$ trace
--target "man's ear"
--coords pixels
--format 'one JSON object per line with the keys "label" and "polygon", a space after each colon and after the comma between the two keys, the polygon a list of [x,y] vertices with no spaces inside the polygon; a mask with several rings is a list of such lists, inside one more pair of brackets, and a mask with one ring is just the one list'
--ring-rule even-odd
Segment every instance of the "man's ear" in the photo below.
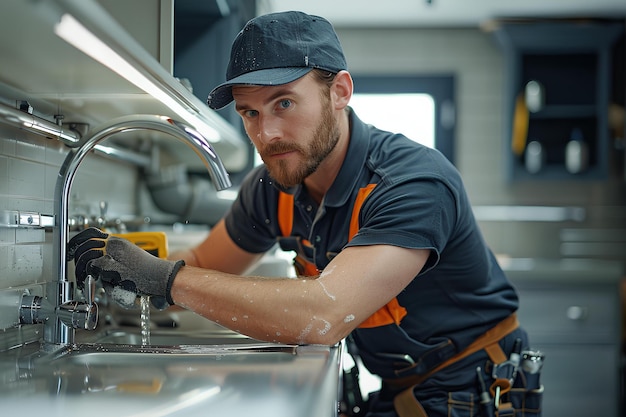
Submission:
{"label": "man's ear", "polygon": [[331,98],[333,99],[335,110],[342,110],[347,107],[350,100],[352,96],[353,90],[353,82],[350,74],[348,71],[342,70],[337,73],[333,81],[331,89]]}

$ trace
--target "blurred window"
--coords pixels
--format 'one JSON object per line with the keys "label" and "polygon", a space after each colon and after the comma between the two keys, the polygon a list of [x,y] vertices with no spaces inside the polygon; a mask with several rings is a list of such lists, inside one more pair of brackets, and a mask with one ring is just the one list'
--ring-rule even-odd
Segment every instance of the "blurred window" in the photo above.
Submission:
{"label": "blurred window", "polygon": [[415,141],[431,148],[435,148],[435,103],[432,95],[420,93],[392,93],[388,94],[382,93],[378,94],[365,93],[361,94],[354,94],[349,104],[360,118],[365,122],[373,125],[380,129],[402,134]]}
{"label": "blurred window", "polygon": [[[454,89],[455,82],[453,75],[424,76],[420,75],[353,75],[354,83],[354,96],[350,104],[363,121],[385,130],[401,133],[418,142],[438,149],[454,164],[454,137],[456,121],[456,109]],[[361,100],[369,102],[361,107]]]}

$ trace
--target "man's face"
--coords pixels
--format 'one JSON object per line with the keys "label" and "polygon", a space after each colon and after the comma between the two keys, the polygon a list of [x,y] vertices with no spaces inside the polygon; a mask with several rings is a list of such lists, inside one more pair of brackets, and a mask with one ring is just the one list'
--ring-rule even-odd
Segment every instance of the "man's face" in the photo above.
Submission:
{"label": "man's face", "polygon": [[286,187],[291,187],[301,183],[307,177],[317,170],[321,163],[335,147],[339,139],[339,128],[332,110],[332,105],[327,89],[320,84],[310,74],[291,83],[280,86],[233,86],[233,94],[238,112],[241,116],[247,133],[260,155],[272,177],[280,184]]}

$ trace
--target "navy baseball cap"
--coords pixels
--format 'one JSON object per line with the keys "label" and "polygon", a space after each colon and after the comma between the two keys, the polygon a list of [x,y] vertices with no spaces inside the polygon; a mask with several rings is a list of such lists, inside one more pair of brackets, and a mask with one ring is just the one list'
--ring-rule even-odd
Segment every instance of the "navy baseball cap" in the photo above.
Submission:
{"label": "navy baseball cap", "polygon": [[266,86],[287,84],[300,78],[315,68],[335,73],[348,68],[340,42],[330,22],[323,18],[294,11],[288,11],[263,15],[250,20],[238,34],[233,43],[229,62],[226,73],[226,81],[214,88],[208,96],[207,103],[211,109],[220,109],[233,101],[232,92],[232,85],[257,85]]}

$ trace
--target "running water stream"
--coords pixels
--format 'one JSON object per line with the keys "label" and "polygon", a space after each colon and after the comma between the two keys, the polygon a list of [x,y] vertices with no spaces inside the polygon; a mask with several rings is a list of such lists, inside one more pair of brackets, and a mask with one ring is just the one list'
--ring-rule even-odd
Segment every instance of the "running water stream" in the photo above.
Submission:
{"label": "running water stream", "polygon": [[141,337],[141,342],[142,346],[150,345],[150,303],[149,296],[140,296],[140,315]]}

